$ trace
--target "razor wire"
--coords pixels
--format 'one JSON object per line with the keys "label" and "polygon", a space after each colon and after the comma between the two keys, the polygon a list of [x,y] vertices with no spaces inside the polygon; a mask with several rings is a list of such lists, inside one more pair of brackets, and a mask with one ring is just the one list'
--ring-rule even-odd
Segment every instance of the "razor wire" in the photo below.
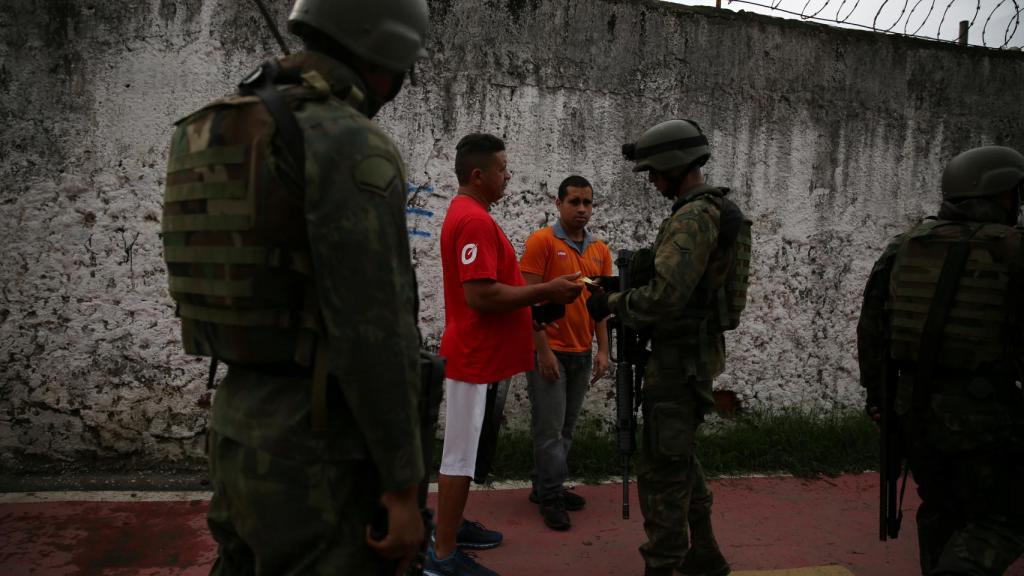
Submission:
{"label": "razor wire", "polygon": [[[969,18],[951,18],[949,22],[964,20],[968,21],[966,44],[998,49],[1024,50],[1024,30],[1021,26],[1021,20],[1024,16],[1024,0],[727,0],[728,4],[741,4],[754,6],[800,19],[869,30],[882,33],[953,43],[960,42],[960,30],[944,30],[952,8],[956,13],[969,14]],[[934,34],[921,32],[934,29]]]}

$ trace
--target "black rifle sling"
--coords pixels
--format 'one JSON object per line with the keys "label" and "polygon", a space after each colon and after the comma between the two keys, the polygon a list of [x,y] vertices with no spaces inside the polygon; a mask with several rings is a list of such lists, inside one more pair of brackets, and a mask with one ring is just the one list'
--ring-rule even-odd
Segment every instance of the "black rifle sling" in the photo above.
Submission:
{"label": "black rifle sling", "polygon": [[252,93],[261,100],[274,122],[277,134],[292,162],[297,183],[302,190],[305,185],[305,149],[302,131],[286,98],[277,87],[278,80],[285,80],[289,83],[302,81],[293,70],[282,70],[276,61],[269,61],[262,64],[258,72],[252,75],[240,84],[240,93]]}
{"label": "black rifle sling", "polygon": [[[292,172],[299,190],[305,191],[305,150],[303,132],[286,98],[278,88],[276,84],[300,84],[302,79],[297,69],[282,69],[277,61],[271,60],[263,63],[258,70],[251,74],[239,84],[240,94],[253,94],[259,98],[274,121],[276,133],[292,163]],[[318,334],[315,341],[315,349],[313,353],[313,370],[311,404],[311,421],[314,434],[323,434],[326,430],[327,410],[328,350],[324,334]],[[306,295],[306,307],[312,306],[316,301],[313,293]]]}
{"label": "black rifle sling", "polygon": [[929,307],[919,346],[917,361],[917,369],[913,390],[913,404],[919,411],[927,406],[927,390],[938,360],[942,336],[970,250],[970,240],[979,229],[967,225],[958,241],[949,250],[944,259],[935,292]]}

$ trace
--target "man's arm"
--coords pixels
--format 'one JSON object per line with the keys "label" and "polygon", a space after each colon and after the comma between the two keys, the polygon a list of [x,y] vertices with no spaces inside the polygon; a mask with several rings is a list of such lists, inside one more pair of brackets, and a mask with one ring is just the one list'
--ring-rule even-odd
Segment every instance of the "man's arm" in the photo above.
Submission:
{"label": "man's arm", "polygon": [[[549,344],[545,329],[534,330],[534,338],[538,361],[537,368],[544,378],[550,381],[557,381],[560,374],[559,365]],[[542,283],[543,279],[541,275],[523,272],[523,277],[528,285],[537,285]]]}
{"label": "man's arm", "polygon": [[885,309],[889,288],[889,278],[899,246],[898,239],[888,245],[873,267],[865,287],[861,313],[857,327],[858,362],[860,371],[860,384],[867,390],[866,408],[870,416],[875,420],[879,420],[879,389],[887,361],[886,331],[888,319]]}
{"label": "man's arm", "polygon": [[598,346],[598,350],[594,362],[591,383],[595,382],[601,378],[606,374],[610,364],[609,347],[607,325],[607,318],[595,324],[596,337]]}
{"label": "man's arm", "polygon": [[468,306],[479,313],[496,313],[505,312],[547,301],[565,304],[572,302],[582,290],[582,285],[577,281],[581,273],[576,273],[555,278],[548,282],[534,285],[514,286],[501,283],[491,279],[482,279],[470,280],[463,283],[463,288]]}
{"label": "man's arm", "polygon": [[710,202],[696,201],[681,208],[671,218],[655,256],[655,275],[649,284],[621,293],[611,294],[608,298],[608,308],[632,328],[641,328],[650,326],[665,318],[678,316],[685,307],[705,271],[711,253],[717,245],[718,233],[718,219],[717,210]]}
{"label": "man's arm", "polygon": [[400,493],[416,485],[424,475],[419,432],[419,336],[417,326],[417,287],[410,257],[405,219],[405,183],[397,151],[371,148],[358,156],[352,152],[366,146],[364,139],[317,132],[332,123],[307,128],[306,145],[313,162],[307,163],[307,188],[306,215],[318,298],[327,333],[329,371],[335,377],[366,443],[384,492]]}

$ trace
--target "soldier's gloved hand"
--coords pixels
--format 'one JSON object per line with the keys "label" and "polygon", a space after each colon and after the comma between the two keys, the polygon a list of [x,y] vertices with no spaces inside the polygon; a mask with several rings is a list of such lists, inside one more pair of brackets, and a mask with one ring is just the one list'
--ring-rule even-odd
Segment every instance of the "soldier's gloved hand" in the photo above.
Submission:
{"label": "soldier's gloved hand", "polygon": [[599,276],[594,279],[603,291],[607,293],[620,291],[621,284],[619,276]]}
{"label": "soldier's gloved hand", "polygon": [[608,294],[603,293],[599,294],[595,294],[588,298],[586,303],[588,312],[595,322],[599,322],[603,320],[611,314],[611,311],[608,304]]}

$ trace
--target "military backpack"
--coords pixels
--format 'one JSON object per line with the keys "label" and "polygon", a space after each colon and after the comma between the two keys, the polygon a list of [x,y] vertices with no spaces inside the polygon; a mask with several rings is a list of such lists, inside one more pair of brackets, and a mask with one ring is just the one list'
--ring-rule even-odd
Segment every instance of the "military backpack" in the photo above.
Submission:
{"label": "military backpack", "polygon": [[717,297],[719,326],[723,330],[735,330],[739,325],[741,316],[746,306],[749,281],[752,240],[752,221],[745,216],[736,204],[724,196],[720,196],[721,212],[718,249],[726,260],[730,260],[724,282],[718,291]]}
{"label": "military backpack", "polygon": [[[890,279],[889,317],[890,351],[893,360],[916,363],[923,361],[944,369],[972,372],[1008,359],[1016,340],[1010,332],[1014,328],[1020,285],[1021,232],[1011,227],[992,223],[927,220],[908,233],[896,256]],[[929,337],[936,341],[929,346]]]}
{"label": "military backpack", "polygon": [[305,223],[302,135],[291,109],[306,100],[325,100],[330,93],[326,83],[314,71],[302,77],[279,73],[275,63],[268,63],[241,84],[239,94],[212,103],[178,122],[171,144],[163,206],[162,238],[169,279],[169,291],[176,304],[185,352],[235,364],[294,364],[313,365],[316,334],[321,331]]}

